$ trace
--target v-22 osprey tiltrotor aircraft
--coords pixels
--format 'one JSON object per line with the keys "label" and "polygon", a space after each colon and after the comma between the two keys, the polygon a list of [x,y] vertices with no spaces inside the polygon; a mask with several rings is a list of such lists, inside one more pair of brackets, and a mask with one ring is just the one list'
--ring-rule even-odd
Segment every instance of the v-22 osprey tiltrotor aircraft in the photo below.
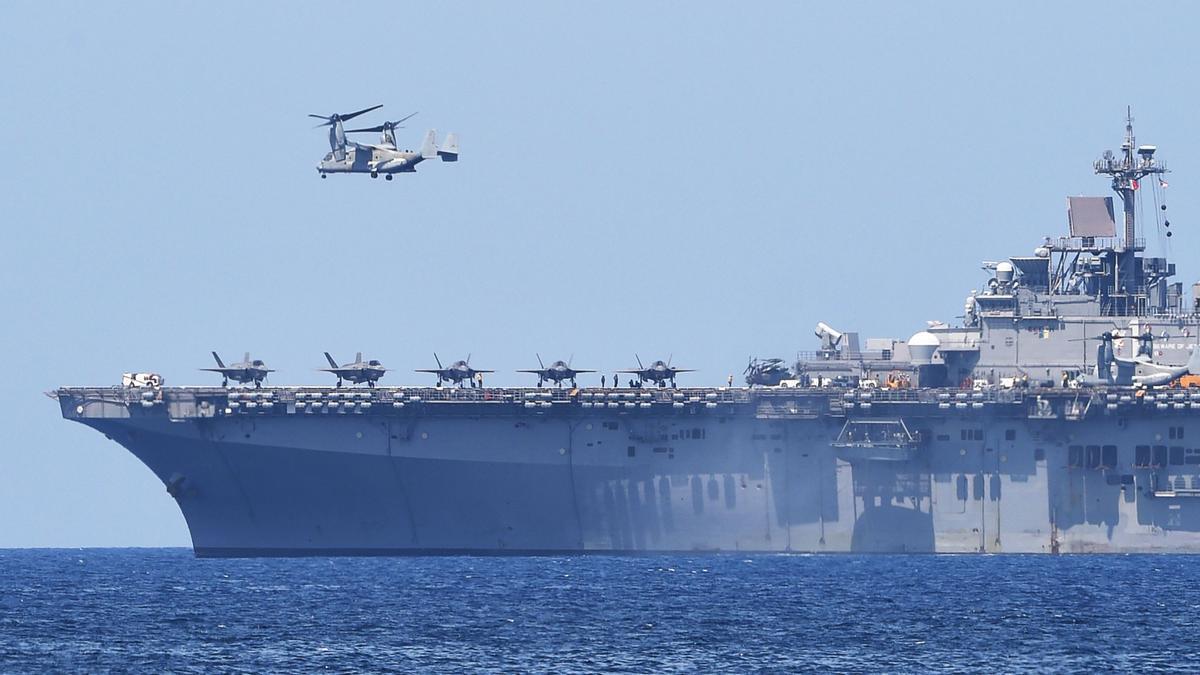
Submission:
{"label": "v-22 osprey tiltrotor aircraft", "polygon": [[[415,113],[395,121],[388,121],[373,127],[346,130],[342,123],[383,106],[378,105],[347,114],[334,113],[328,116],[309,114],[314,118],[326,120],[317,127],[330,126],[329,135],[330,151],[316,167],[323,180],[330,173],[369,173],[373,179],[381,174],[390,181],[395,173],[415,172],[417,164],[425,160],[440,157],[442,161],[457,162],[459,152],[457,135],[453,133],[448,134],[443,145],[439,148],[434,128],[427,131],[419,151],[401,150],[396,143],[394,131],[403,122],[413,117]],[[380,142],[376,144],[363,144],[347,140],[346,133],[381,132]]]}

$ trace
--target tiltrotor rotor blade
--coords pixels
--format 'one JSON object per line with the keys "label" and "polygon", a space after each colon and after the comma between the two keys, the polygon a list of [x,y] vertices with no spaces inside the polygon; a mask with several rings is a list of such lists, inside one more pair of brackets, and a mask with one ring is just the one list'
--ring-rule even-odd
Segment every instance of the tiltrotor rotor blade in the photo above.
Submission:
{"label": "tiltrotor rotor blade", "polygon": [[396,121],[388,121],[374,127],[346,130],[346,133],[375,132],[379,132],[401,128],[400,124],[418,114],[415,112]]}
{"label": "tiltrotor rotor blade", "polygon": [[348,114],[342,115],[339,118],[343,121],[347,121],[365,113],[375,110],[384,106],[381,104],[380,104]]}

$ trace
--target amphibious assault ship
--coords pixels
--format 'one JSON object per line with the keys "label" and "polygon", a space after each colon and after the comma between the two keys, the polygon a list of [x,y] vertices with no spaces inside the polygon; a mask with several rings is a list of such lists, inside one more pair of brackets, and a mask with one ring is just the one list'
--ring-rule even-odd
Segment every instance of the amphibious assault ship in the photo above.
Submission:
{"label": "amphibious assault ship", "polygon": [[[1094,166],[1122,200],[1123,229],[1118,235],[1111,198],[1068,198],[1068,234],[1039,242],[1031,254],[985,263],[991,279],[967,298],[961,325],[930,324],[907,339],[867,339],[819,324],[820,349],[799,355],[790,378],[775,386],[700,388],[498,388],[166,387],[155,377],[134,379],[129,387],[66,387],[53,392],[65,417],[94,428],[129,449],[159,477],[186,517],[197,556],[688,551],[897,552],[1200,552],[1200,391],[1180,387],[1200,331],[1197,288],[1187,302],[1168,259],[1147,256],[1134,222],[1140,195],[1165,188],[1155,147],[1136,145],[1130,119],[1120,154],[1107,153]],[[1170,226],[1155,209],[1160,233]]]}

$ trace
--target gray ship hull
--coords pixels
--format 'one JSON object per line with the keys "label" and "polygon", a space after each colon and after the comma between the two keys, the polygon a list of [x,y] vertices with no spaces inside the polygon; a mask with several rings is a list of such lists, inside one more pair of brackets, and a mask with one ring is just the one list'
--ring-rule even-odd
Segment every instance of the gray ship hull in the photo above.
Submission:
{"label": "gray ship hull", "polygon": [[[409,393],[373,392],[375,411],[312,414],[298,409],[286,390],[271,394],[278,407],[271,412],[228,409],[222,390],[165,390],[151,406],[98,398],[95,390],[60,390],[64,415],[94,427],[130,450],[158,476],[180,505],[199,556],[473,554],[676,551],[1049,553],[1070,552],[1200,551],[1200,447],[1193,453],[1180,439],[1200,438],[1200,419],[1187,402],[1104,404],[1106,394],[1095,392],[1085,409],[1060,390],[1054,399],[1014,394],[1011,400],[949,405],[911,393],[892,402],[878,392],[871,403],[844,403],[842,392],[721,390],[719,403],[706,402],[713,392],[688,397],[686,406],[660,392],[652,402],[584,407],[578,398],[533,404],[510,392],[502,403],[450,400],[384,408]],[[845,442],[846,431],[861,420],[904,420],[922,439],[905,447]],[[194,406],[207,396],[215,401],[208,414]]]}

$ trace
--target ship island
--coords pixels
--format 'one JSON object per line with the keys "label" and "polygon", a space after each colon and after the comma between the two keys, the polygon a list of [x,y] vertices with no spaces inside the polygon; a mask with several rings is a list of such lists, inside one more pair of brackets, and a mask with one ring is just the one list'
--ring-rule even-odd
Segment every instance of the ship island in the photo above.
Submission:
{"label": "ship island", "polygon": [[984,262],[988,280],[967,294],[960,323],[908,326],[904,338],[866,338],[819,322],[811,343],[789,367],[772,366],[775,378],[748,377],[746,386],[666,387],[165,386],[159,376],[136,374],[117,386],[67,386],[51,392],[65,419],[85,424],[129,450],[160,479],[186,519],[196,556],[531,554],[687,552],[1089,553],[1200,552],[1200,387],[1200,285],[1184,291],[1170,259],[1149,256],[1142,228],[1171,236],[1162,189],[1166,170],[1152,145],[1138,145],[1128,116],[1123,144],[1092,165],[1119,197],[1068,197],[1065,228],[1030,245],[1028,254]]}

